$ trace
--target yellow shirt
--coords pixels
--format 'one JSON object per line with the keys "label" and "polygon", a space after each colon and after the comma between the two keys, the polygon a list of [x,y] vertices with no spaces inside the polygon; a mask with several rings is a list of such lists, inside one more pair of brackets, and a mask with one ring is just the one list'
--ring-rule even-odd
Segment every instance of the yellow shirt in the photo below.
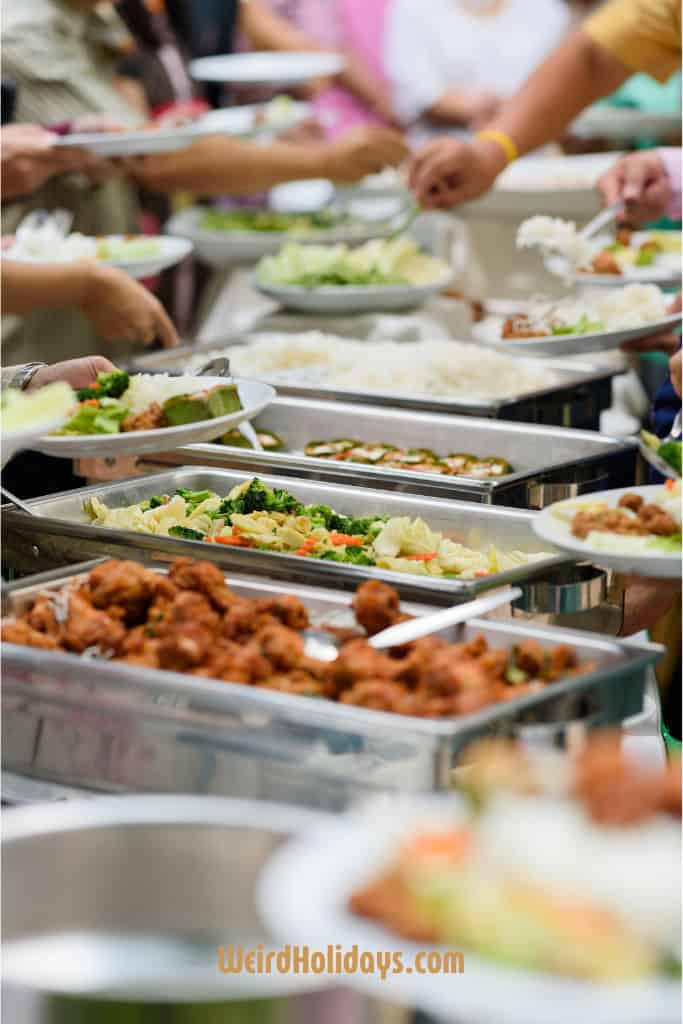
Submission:
{"label": "yellow shirt", "polygon": [[633,72],[644,72],[661,82],[666,82],[681,65],[681,9],[680,0],[612,0],[584,22],[583,29],[591,38]]}

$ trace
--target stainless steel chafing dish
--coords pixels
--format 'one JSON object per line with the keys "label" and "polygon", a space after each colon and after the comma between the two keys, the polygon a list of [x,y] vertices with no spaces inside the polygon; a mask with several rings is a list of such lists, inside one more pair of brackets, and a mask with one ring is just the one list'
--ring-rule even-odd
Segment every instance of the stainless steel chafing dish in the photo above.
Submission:
{"label": "stainless steel chafing dish", "polygon": [[[622,370],[614,367],[597,366],[588,362],[548,359],[529,359],[520,361],[552,373],[556,380],[546,388],[520,393],[507,399],[471,399],[386,392],[381,393],[340,389],[322,384],[304,384],[284,383],[274,378],[273,382],[280,395],[316,400],[347,402],[407,409],[425,413],[433,412],[588,429],[598,429],[600,412],[609,406],[611,395],[611,379]],[[218,351],[236,344],[249,343],[247,335],[223,343],[216,341],[138,357],[133,364],[135,370],[147,372],[181,372],[190,357],[202,351]]]}
{"label": "stainless steel chafing dish", "polygon": [[[252,423],[256,429],[276,433],[286,445],[283,452],[258,452],[209,443],[185,446],[167,453],[145,457],[143,463],[227,467],[262,473],[270,472],[310,479],[521,508],[541,508],[552,502],[583,493],[632,484],[636,474],[637,448],[634,443],[591,432],[465,417],[439,415],[403,410],[279,397]],[[398,447],[430,449],[441,455],[458,452],[506,458],[514,472],[502,478],[477,479],[465,476],[443,476],[348,462],[306,457],[303,452],[305,446],[316,439],[353,438],[369,443],[390,443]]]}
{"label": "stainless steel chafing dish", "polygon": [[[647,667],[660,657],[660,646],[507,620],[474,620],[442,633],[451,642],[483,633],[491,647],[507,647],[522,638],[534,637],[546,646],[566,642],[576,649],[580,662],[596,661],[595,670],[510,702],[491,706],[475,714],[444,720],[420,719],[182,675],[6,644],[3,650],[3,768],[8,771],[90,789],[206,793],[271,799],[335,810],[359,795],[378,790],[433,790],[447,787],[461,747],[482,733],[516,731],[530,721],[552,725],[559,735],[570,720],[589,726],[618,722],[641,709]],[[306,603],[314,623],[348,624],[350,595],[336,591],[228,576],[228,585],[249,598],[294,592]],[[6,613],[22,611],[46,585],[42,580],[11,586],[6,595]],[[74,578],[73,570],[50,578],[49,586],[58,586]],[[407,610],[420,615],[425,606],[406,605]]]}
{"label": "stainless steel chafing dish", "polygon": [[[179,555],[209,559],[226,567],[293,582],[316,583],[347,589],[354,588],[361,580],[378,575],[392,583],[404,598],[454,604],[485,590],[512,582],[523,584],[572,560],[552,550],[547,558],[508,571],[476,579],[449,579],[412,575],[252,549],[242,549],[91,525],[85,519],[82,502],[91,495],[115,507],[130,505],[158,494],[172,494],[180,487],[227,495],[233,487],[252,478],[252,473],[200,468],[176,470],[124,482],[81,489],[33,500],[29,504],[41,520],[17,510],[3,510],[4,563],[25,574],[101,555],[168,560]],[[270,487],[287,488],[305,503],[326,503],[339,511],[359,516],[380,515],[422,517],[432,528],[471,546],[485,550],[492,544],[498,548],[534,552],[548,550],[531,531],[532,512],[420,497],[274,476],[261,477]]]}

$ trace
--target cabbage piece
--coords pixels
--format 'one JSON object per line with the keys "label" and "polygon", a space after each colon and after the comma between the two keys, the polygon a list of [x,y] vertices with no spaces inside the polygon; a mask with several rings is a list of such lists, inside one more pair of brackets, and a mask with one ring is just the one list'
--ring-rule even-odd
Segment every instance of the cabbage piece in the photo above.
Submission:
{"label": "cabbage piece", "polygon": [[393,517],[383,528],[373,542],[372,547],[379,557],[395,557],[399,555],[411,555],[436,553],[442,538],[441,534],[431,530],[421,518],[411,520],[407,517]]}

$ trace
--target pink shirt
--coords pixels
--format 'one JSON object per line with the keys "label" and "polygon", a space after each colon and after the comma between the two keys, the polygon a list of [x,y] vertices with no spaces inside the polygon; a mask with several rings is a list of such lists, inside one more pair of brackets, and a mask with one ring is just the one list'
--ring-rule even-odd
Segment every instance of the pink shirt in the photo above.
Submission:
{"label": "pink shirt", "polygon": [[658,152],[665,167],[671,183],[672,195],[667,215],[672,220],[680,220],[682,211],[681,183],[682,179],[681,148],[659,148]]}

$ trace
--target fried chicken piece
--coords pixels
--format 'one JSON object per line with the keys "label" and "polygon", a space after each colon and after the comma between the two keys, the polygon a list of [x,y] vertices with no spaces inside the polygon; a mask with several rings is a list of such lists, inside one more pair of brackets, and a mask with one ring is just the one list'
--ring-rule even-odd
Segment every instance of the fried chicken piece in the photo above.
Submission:
{"label": "fried chicken piece", "polygon": [[353,892],[349,902],[350,911],[359,916],[381,922],[391,931],[411,940],[427,942],[437,942],[439,938],[438,930],[429,920],[405,883],[400,872],[396,870]]}
{"label": "fried chicken piece", "polygon": [[504,322],[502,327],[501,336],[504,339],[527,338],[549,336],[551,332],[549,329],[539,324],[533,324],[528,315],[523,313],[508,317]]}
{"label": "fried chicken piece", "polygon": [[363,681],[357,682],[340,696],[340,703],[384,711],[395,711],[406,692],[404,687],[387,679],[375,679],[369,678]]}
{"label": "fried chicken piece", "polygon": [[437,652],[447,647],[446,641],[439,637],[431,635],[415,641],[407,647],[405,656],[396,661],[396,673],[395,678],[406,685],[412,687],[419,686],[429,669],[432,659]]}
{"label": "fried chicken piece", "polygon": [[134,416],[130,415],[125,418],[121,424],[121,431],[126,432],[157,429],[162,428],[166,425],[166,418],[162,407],[158,402],[153,402],[149,407],[142,412]]}
{"label": "fried chicken piece", "polygon": [[616,242],[621,245],[627,247],[630,245],[633,234],[633,230],[629,227],[620,227],[616,233]]}
{"label": "fried chicken piece", "polygon": [[480,663],[487,674],[492,680],[503,680],[508,662],[508,654],[507,650],[499,649],[490,649],[481,656]]}
{"label": "fried chicken piece", "polygon": [[358,587],[352,603],[353,610],[357,621],[370,637],[394,624],[400,614],[400,599],[398,594],[393,588],[378,580],[368,580]]}
{"label": "fried chicken piece", "polygon": [[531,676],[534,677],[541,675],[545,660],[544,650],[539,641],[531,638],[526,638],[514,646],[513,652],[514,662],[517,667]]}
{"label": "fried chicken piece", "polygon": [[337,641],[338,645],[343,645],[355,639],[366,639],[366,634],[358,630],[351,627],[342,627],[327,625],[321,625],[320,629],[329,634]]}
{"label": "fried chicken piece", "polygon": [[227,681],[251,684],[262,682],[272,676],[273,670],[270,663],[260,650],[258,646],[252,643],[241,645],[235,645],[236,649],[230,662],[225,667],[220,677]]}
{"label": "fried chicken piece", "polygon": [[182,590],[196,591],[205,595],[218,611],[225,612],[242,600],[227,587],[223,574],[218,567],[208,561],[198,561],[187,558],[175,560],[169,571],[169,578],[175,586]]}
{"label": "fried chicken piece", "polygon": [[551,649],[548,659],[547,677],[551,682],[568,673],[577,667],[577,656],[574,649],[565,644],[561,644]]}
{"label": "fried chicken piece", "polygon": [[190,622],[184,622],[162,637],[158,644],[158,659],[161,667],[173,671],[184,671],[201,665],[207,657],[211,649],[213,641],[213,632],[200,623]]}
{"label": "fried chicken piece", "polygon": [[611,275],[622,275],[622,271],[613,254],[607,250],[603,250],[594,257],[589,267],[593,273]]}
{"label": "fried chicken piece", "polygon": [[231,640],[243,639],[251,636],[256,630],[264,628],[268,625],[279,625],[279,621],[273,616],[263,613],[257,616],[254,610],[254,602],[244,599],[240,599],[223,615],[220,625],[219,631],[222,636]]}
{"label": "fried chicken piece", "polygon": [[120,657],[114,660],[138,666],[158,669],[160,665],[158,651],[160,641],[150,638],[147,625],[140,625],[129,631],[122,644]]}
{"label": "fried chicken piece", "polygon": [[636,513],[643,507],[644,503],[643,497],[634,493],[629,493],[622,495],[618,502],[618,507],[626,508]]}
{"label": "fried chicken piece", "polygon": [[443,649],[435,654],[426,674],[424,688],[432,696],[448,696],[458,692],[482,689],[487,689],[490,685],[490,677],[479,661],[465,654],[461,644]]}
{"label": "fried chicken piece", "polygon": [[39,594],[30,610],[26,615],[27,624],[34,630],[54,638],[58,641],[61,635],[61,625],[57,620],[57,609],[60,609],[60,618],[65,617],[68,612],[68,603],[67,589],[54,594]]}
{"label": "fried chicken piece", "polygon": [[70,594],[69,599],[68,617],[61,629],[61,641],[64,647],[73,652],[80,653],[91,647],[98,647],[105,651],[119,652],[125,636],[125,628],[121,623],[104,612],[93,608],[89,603],[77,594]]}
{"label": "fried chicken piece", "polygon": [[256,607],[258,611],[272,616],[283,624],[282,625],[294,630],[305,630],[310,624],[308,612],[302,601],[294,595],[279,595],[273,598],[264,599],[256,601]]}
{"label": "fried chicken piece", "polygon": [[332,679],[338,690],[342,690],[358,681],[363,681],[369,679],[378,680],[390,680],[394,678],[398,668],[397,663],[385,654],[370,647],[366,640],[355,640],[343,646],[336,661],[332,663]]}
{"label": "fried chicken piece", "polygon": [[50,650],[56,650],[59,646],[55,637],[47,633],[36,630],[26,621],[22,619],[12,619],[1,622],[1,638],[4,642]]}
{"label": "fried chicken piece", "polygon": [[663,536],[669,536],[680,531],[679,525],[668,513],[658,506],[653,504],[643,505],[638,514],[640,520],[650,533]]}
{"label": "fried chicken piece", "polygon": [[276,670],[288,671],[297,667],[304,656],[304,641],[298,633],[280,624],[276,624],[261,629],[254,637],[253,641]]}
{"label": "fried chicken piece", "polygon": [[478,634],[464,644],[464,651],[468,656],[478,658],[488,651],[488,643],[483,634]]}
{"label": "fried chicken piece", "polygon": [[322,697],[326,696],[323,685],[305,672],[300,670],[296,670],[288,674],[276,675],[269,678],[264,682],[258,684],[256,688],[285,693],[313,697]]}
{"label": "fried chicken piece", "polygon": [[158,574],[153,573],[134,561],[110,560],[94,568],[90,573],[88,578],[87,593],[93,606],[113,614],[113,607],[122,609],[120,617],[129,625],[139,624],[144,618],[155,592],[154,579]]}

